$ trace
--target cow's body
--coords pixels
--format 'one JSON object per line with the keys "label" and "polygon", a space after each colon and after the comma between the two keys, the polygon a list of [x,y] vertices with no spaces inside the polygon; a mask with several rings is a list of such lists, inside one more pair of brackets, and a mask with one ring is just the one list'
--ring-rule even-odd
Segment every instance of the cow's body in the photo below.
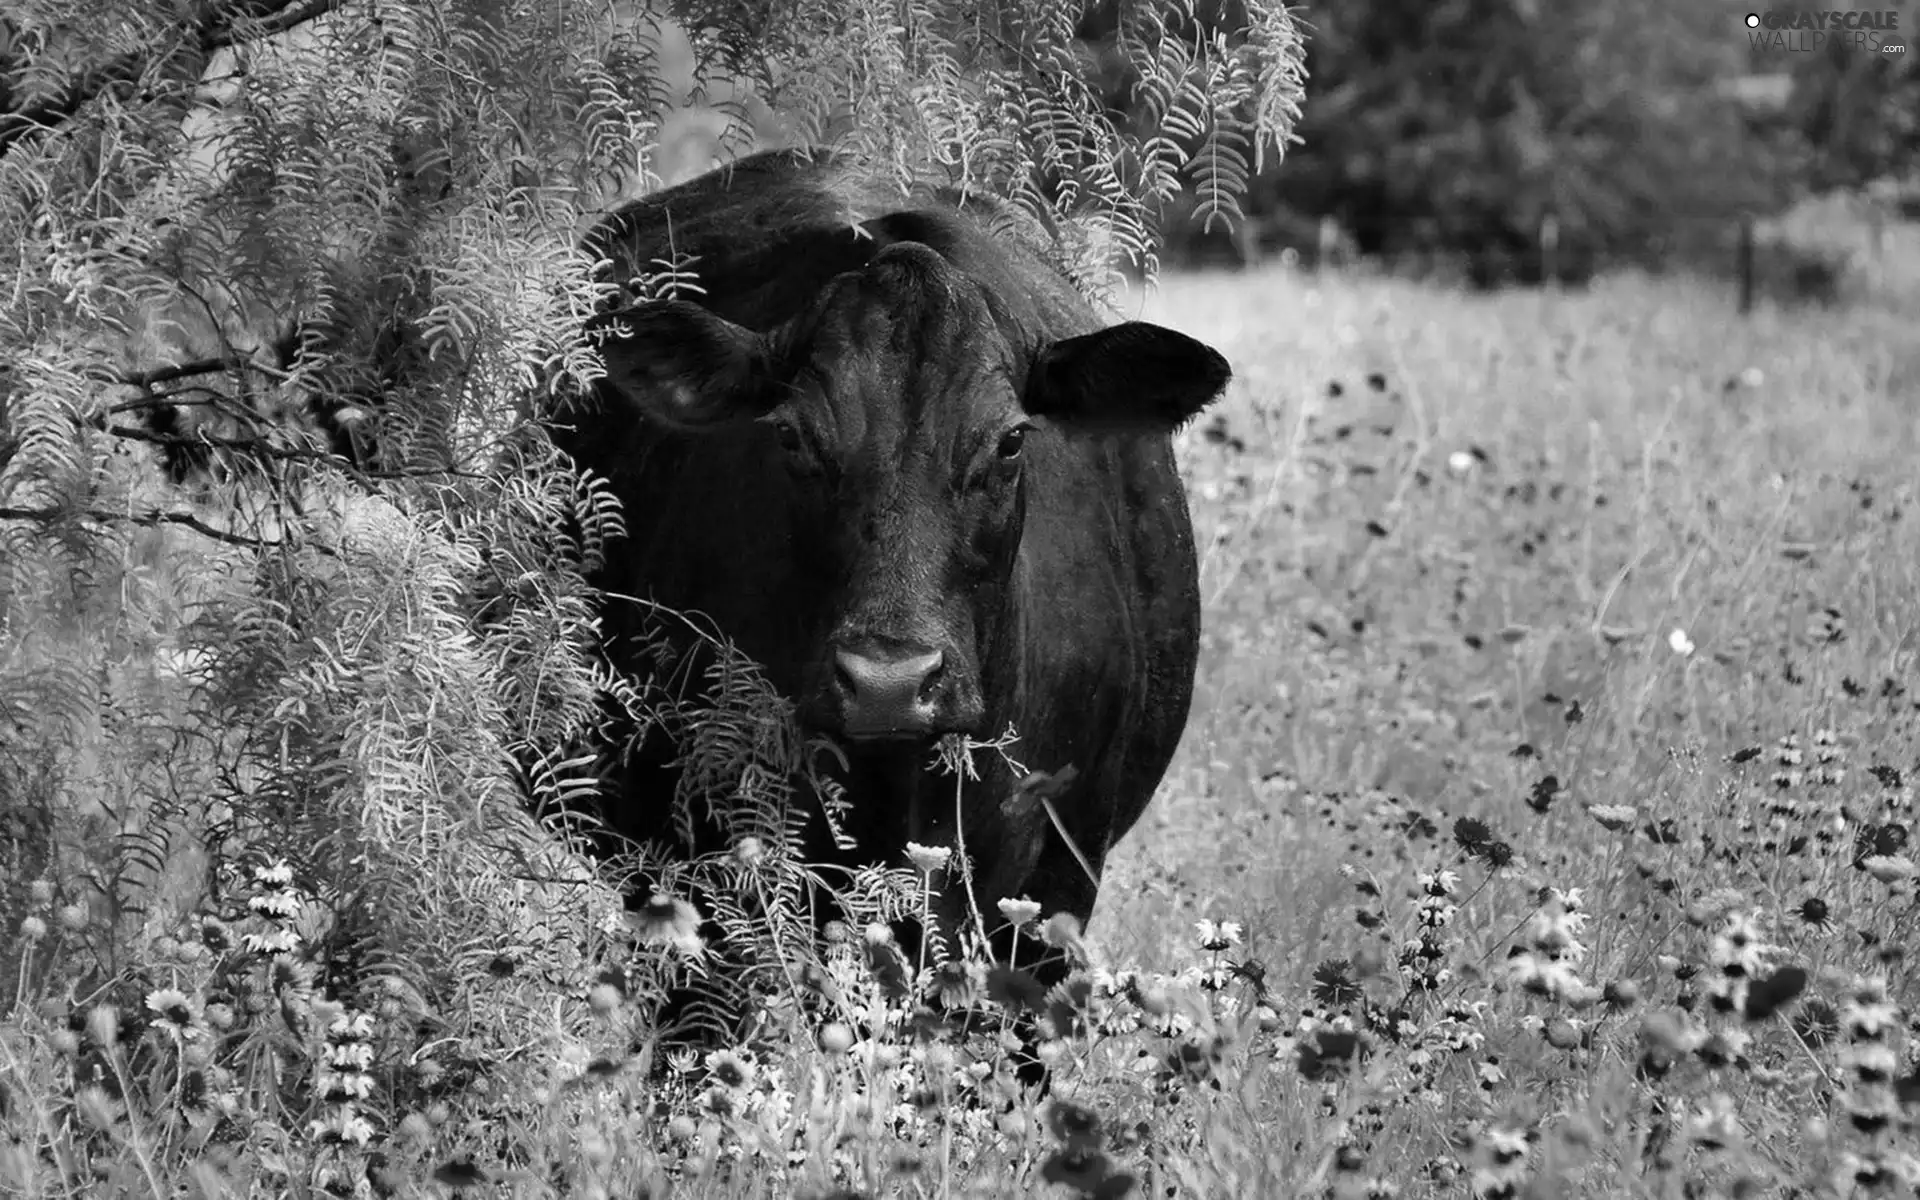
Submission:
{"label": "cow's body", "polygon": [[[1020,735],[1010,753],[1030,770],[1078,772],[1053,803],[1071,837],[1097,872],[1113,843],[1142,815],[1188,718],[1200,614],[1191,526],[1168,435],[1224,387],[1226,363],[1191,339],[1146,325],[1098,335],[1105,323],[1031,245],[992,229],[1007,213],[963,214],[947,196],[920,210],[854,188],[834,162],[784,152],[761,155],[628,207],[592,237],[621,280],[690,254],[705,291],[695,305],[649,303],[609,316],[608,379],[559,439],[581,465],[610,479],[630,530],[598,585],[702,614],[762,665],[815,731],[846,735],[848,797],[863,859],[897,861],[907,843],[955,845],[954,778],[927,772],[931,740],[943,732]],[[1016,780],[990,751],[959,806],[981,909],[1017,895],[1088,918],[1096,889],[1043,812],[1007,804]],[[638,840],[669,838],[666,747],[652,746],[608,803],[611,825]],[[611,603],[603,624],[615,654],[646,617],[635,606]]]}

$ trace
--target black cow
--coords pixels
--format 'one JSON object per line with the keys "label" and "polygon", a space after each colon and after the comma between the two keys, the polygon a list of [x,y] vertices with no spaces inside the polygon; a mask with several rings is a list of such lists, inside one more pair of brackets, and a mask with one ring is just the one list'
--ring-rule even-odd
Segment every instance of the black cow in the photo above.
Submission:
{"label": "black cow", "polygon": [[[806,727],[838,738],[850,763],[844,779],[863,858],[899,859],[906,842],[955,845],[953,779],[927,772],[932,741],[943,734],[1020,735],[1011,753],[1031,770],[1077,772],[1054,802],[1067,831],[1097,873],[1112,844],[1139,818],[1172,757],[1189,712],[1200,623],[1191,521],[1168,436],[1222,392],[1231,371],[1221,355],[1190,337],[1149,323],[1104,324],[1007,209],[939,192],[912,210],[826,153],[764,152],[621,209],[588,238],[623,280],[690,257],[703,293],[638,303],[595,319],[608,376],[554,436],[579,464],[606,477],[623,503],[629,536],[596,584],[707,616],[793,700]],[[1002,809],[1016,782],[997,754],[983,754],[960,808],[980,906],[996,925],[995,900],[1021,896],[1088,918],[1097,889],[1043,813],[1012,820]],[[670,747],[651,746],[608,803],[609,824],[635,839],[671,838],[670,808],[660,787]],[[604,617],[609,646],[619,654],[645,614],[616,602]],[[962,912],[958,888],[947,888],[950,920]]]}

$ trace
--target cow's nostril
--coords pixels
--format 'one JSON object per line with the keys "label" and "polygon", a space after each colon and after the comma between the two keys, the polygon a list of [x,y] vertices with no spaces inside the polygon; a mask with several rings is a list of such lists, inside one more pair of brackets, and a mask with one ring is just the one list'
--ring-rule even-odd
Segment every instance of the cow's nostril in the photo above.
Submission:
{"label": "cow's nostril", "polygon": [[932,655],[933,661],[926,671],[917,693],[917,699],[923,703],[931,700],[944,676],[944,654],[937,651]]}

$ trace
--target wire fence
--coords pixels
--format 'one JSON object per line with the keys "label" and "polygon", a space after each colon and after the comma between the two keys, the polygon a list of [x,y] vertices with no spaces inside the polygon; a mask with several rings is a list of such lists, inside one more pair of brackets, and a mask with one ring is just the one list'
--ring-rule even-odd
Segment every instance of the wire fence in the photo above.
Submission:
{"label": "wire fence", "polygon": [[1603,247],[1550,212],[1523,234],[1508,222],[1488,222],[1479,227],[1417,218],[1376,224],[1367,231],[1377,249],[1365,252],[1354,235],[1332,216],[1312,217],[1290,212],[1249,214],[1229,230],[1170,227],[1164,257],[1170,265],[1192,268],[1255,268],[1274,263],[1309,271],[1343,268],[1365,262],[1402,274],[1456,276],[1483,286],[1580,284],[1611,266],[1676,267],[1729,280],[1740,312],[1750,313],[1763,298],[1832,303],[1861,292],[1920,302],[1920,200],[1910,196],[1839,195],[1812,201],[1778,217],[1665,215],[1662,231],[1634,242],[1613,238]]}

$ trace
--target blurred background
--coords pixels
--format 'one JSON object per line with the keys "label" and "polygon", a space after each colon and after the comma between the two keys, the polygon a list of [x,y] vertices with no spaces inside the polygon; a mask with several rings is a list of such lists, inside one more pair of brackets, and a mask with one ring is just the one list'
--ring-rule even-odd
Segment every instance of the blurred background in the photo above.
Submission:
{"label": "blurred background", "polygon": [[[1852,291],[1911,287],[1912,279],[1886,277],[1887,240],[1920,214],[1920,74],[1912,45],[1918,13],[1863,9],[1853,22],[1894,26],[1834,34],[1794,27],[1793,11],[1718,0],[1613,0],[1585,5],[1526,0],[1342,0],[1307,5],[1309,90],[1297,146],[1260,174],[1245,204],[1248,221],[1236,232],[1168,212],[1169,263],[1246,265],[1274,257],[1361,259],[1397,273],[1450,276],[1483,286],[1584,281],[1598,271],[1626,268],[1739,276],[1751,265],[1752,286],[1777,299],[1831,302]],[[1097,44],[1102,14],[1095,12],[1084,30]],[[1116,78],[1113,100],[1125,105],[1124,81]]]}

